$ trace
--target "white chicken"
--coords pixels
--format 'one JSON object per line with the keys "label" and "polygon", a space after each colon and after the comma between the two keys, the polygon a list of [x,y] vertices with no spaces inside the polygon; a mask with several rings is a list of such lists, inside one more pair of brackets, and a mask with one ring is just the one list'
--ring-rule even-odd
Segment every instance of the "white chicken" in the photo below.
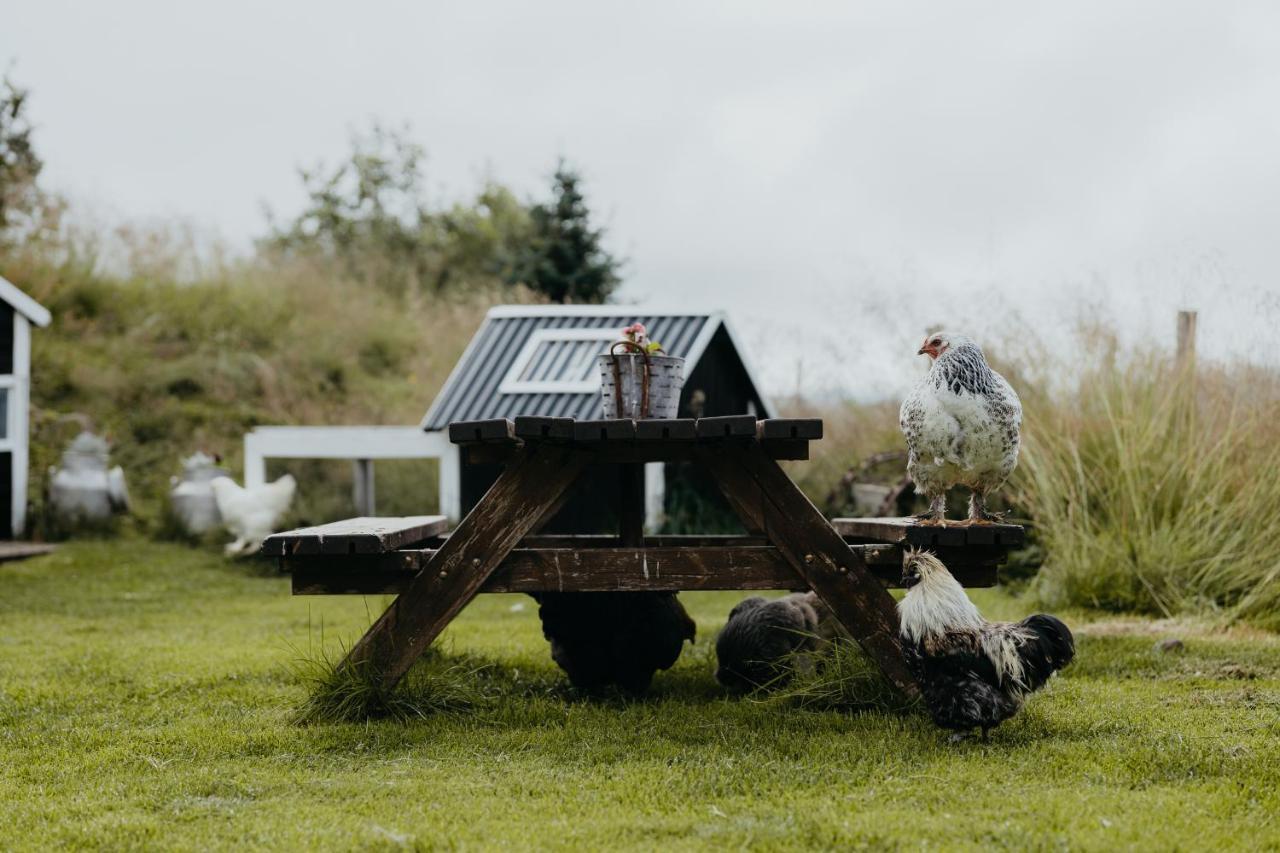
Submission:
{"label": "white chicken", "polygon": [[265,538],[275,531],[275,525],[288,509],[296,492],[296,480],[292,475],[286,474],[277,480],[252,489],[243,488],[228,476],[214,478],[210,483],[222,521],[236,539],[224,548],[228,555],[250,554],[257,551]]}
{"label": "white chicken", "polygon": [[908,444],[908,475],[929,501],[929,510],[918,517],[926,523],[945,524],[946,490],[960,484],[972,490],[968,516],[968,522],[988,523],[999,518],[986,510],[986,497],[1005,482],[1017,465],[1022,415],[1020,399],[1006,380],[989,367],[979,346],[967,336],[941,332],[928,336],[917,353],[930,355],[932,368],[902,403],[899,422]]}

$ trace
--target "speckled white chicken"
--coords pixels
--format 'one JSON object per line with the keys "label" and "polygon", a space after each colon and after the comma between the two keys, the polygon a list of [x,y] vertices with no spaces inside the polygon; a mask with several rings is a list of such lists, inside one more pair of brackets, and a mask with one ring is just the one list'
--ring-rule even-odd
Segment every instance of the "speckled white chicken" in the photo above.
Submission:
{"label": "speckled white chicken", "polygon": [[1017,465],[1022,411],[1018,396],[1004,378],[989,367],[979,346],[967,336],[940,332],[927,337],[917,354],[928,354],[932,361],[930,370],[904,401],[900,411],[900,424],[908,444],[908,474],[929,502],[929,510],[918,517],[928,523],[945,524],[946,490],[958,485],[967,487],[972,491],[968,516],[969,522],[987,523],[998,519],[986,509],[986,497],[1005,482]]}

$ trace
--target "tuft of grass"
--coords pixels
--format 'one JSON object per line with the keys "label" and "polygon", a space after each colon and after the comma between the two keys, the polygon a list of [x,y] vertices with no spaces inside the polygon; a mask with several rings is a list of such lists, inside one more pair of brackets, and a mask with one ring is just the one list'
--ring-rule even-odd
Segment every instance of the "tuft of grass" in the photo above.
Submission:
{"label": "tuft of grass", "polygon": [[819,652],[809,653],[797,662],[792,675],[775,690],[768,693],[766,701],[810,710],[855,713],[873,711],[895,714],[917,710],[918,703],[903,696],[884,676],[856,642],[844,637],[835,637]]}
{"label": "tuft of grass", "polygon": [[484,685],[484,676],[489,664],[468,658],[458,659],[447,657],[434,648],[428,651],[394,690],[386,690],[373,667],[366,663],[343,666],[323,648],[313,656],[297,659],[294,670],[299,680],[310,686],[310,693],[295,715],[299,723],[325,723],[352,722],[385,717],[401,721],[443,713],[478,710],[493,692]]}

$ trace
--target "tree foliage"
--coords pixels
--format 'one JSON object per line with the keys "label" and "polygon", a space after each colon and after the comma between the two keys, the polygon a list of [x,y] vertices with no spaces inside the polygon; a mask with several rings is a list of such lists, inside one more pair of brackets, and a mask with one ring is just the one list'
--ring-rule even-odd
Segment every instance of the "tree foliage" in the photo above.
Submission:
{"label": "tree foliage", "polygon": [[607,301],[620,282],[621,263],[602,247],[603,230],[591,227],[589,210],[579,186],[580,176],[562,161],[554,174],[552,199],[548,203],[536,204],[531,208],[532,231],[518,273],[522,281],[554,302],[567,303],[599,303]]}
{"label": "tree foliage", "polygon": [[346,275],[368,282],[394,295],[522,284],[556,302],[604,302],[618,285],[620,263],[601,247],[602,231],[593,227],[577,173],[562,162],[554,174],[551,199],[544,203],[524,203],[500,183],[487,182],[474,198],[444,207],[430,204],[423,169],[426,153],[402,131],[375,126],[369,134],[353,136],[350,156],[338,166],[300,170],[308,201],[303,211],[288,224],[273,227],[262,247],[287,254],[317,256],[340,265]]}
{"label": "tree foliage", "polygon": [[424,150],[402,132],[375,126],[370,134],[353,137],[350,159],[333,169],[319,168],[300,171],[309,201],[304,211],[285,227],[274,229],[265,246],[288,253],[320,254],[341,263],[348,275],[370,282],[393,294],[441,292],[445,289],[510,281],[529,228],[528,211],[508,189],[493,183],[486,184],[473,201],[435,210],[429,203],[423,170]]}
{"label": "tree foliage", "polygon": [[7,232],[35,214],[42,205],[36,181],[44,165],[32,145],[32,127],[27,112],[29,91],[16,86],[6,76],[0,84],[0,244]]}

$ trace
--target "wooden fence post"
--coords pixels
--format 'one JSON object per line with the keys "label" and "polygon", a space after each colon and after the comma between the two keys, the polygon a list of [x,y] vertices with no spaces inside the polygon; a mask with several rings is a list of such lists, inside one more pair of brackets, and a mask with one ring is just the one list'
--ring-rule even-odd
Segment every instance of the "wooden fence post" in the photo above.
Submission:
{"label": "wooden fence post", "polygon": [[369,459],[356,459],[353,464],[354,472],[353,497],[357,513],[362,516],[370,517],[376,515],[375,483],[373,461]]}
{"label": "wooden fence post", "polygon": [[1177,340],[1176,361],[1179,368],[1183,368],[1194,361],[1197,317],[1197,311],[1179,311],[1177,317]]}

